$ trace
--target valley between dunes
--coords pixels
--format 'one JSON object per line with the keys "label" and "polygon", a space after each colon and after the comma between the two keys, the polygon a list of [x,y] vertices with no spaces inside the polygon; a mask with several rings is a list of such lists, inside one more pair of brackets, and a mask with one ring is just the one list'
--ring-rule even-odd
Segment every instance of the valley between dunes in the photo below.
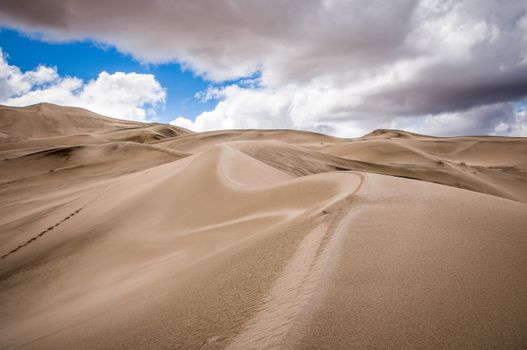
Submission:
{"label": "valley between dunes", "polygon": [[0,106],[0,348],[5,349],[371,349],[517,349],[527,347],[527,139],[483,136],[439,138],[392,130],[377,130],[361,138],[345,139],[307,132],[288,130],[235,130],[195,133],[171,125],[138,123],[108,118],[77,108],[43,104],[20,108]]}

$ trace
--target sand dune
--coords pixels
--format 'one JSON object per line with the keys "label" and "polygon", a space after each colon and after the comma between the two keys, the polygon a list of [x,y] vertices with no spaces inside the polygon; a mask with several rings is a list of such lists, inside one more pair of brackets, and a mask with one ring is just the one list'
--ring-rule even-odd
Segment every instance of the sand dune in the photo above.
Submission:
{"label": "sand dune", "polygon": [[401,349],[521,348],[527,346],[527,146],[526,138],[478,137],[437,138],[393,130],[378,130],[359,139],[342,139],[314,133],[286,130],[237,130],[196,133],[169,125],[128,122],[99,116],[81,109],[44,104],[22,108],[0,107],[0,348],[55,349],[59,348],[298,349],[392,348]]}

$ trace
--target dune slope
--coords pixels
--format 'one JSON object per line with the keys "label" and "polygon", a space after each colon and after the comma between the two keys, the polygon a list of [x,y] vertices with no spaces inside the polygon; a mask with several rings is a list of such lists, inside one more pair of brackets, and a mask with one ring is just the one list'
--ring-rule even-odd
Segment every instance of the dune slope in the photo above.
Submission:
{"label": "dune slope", "polygon": [[527,343],[527,257],[527,163],[527,140],[519,138],[470,137],[436,138],[399,131],[379,130],[359,139],[341,139],[313,133],[284,130],[242,130],[196,133],[170,126],[120,121],[94,115],[86,111],[45,104],[15,110],[22,117],[17,119],[9,107],[1,108],[0,182],[0,348],[44,349],[145,348],[215,349],[428,348],[523,348]]}

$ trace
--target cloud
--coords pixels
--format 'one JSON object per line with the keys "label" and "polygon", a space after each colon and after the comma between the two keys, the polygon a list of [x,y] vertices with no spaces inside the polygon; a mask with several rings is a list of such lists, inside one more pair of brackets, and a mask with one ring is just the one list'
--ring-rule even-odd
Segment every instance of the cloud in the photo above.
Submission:
{"label": "cloud", "polygon": [[374,121],[367,122],[368,115],[356,115],[352,118],[344,118],[340,115],[353,101],[354,97],[352,89],[329,89],[322,84],[313,83],[307,86],[301,86],[293,84],[274,89],[263,87],[244,87],[234,84],[221,88],[210,89],[203,94],[208,98],[220,99],[214,110],[205,112],[196,117],[195,122],[181,117],[171,123],[198,131],[217,129],[244,128],[285,128],[311,130],[333,134],[348,134],[356,135],[366,131]]}
{"label": "cloud", "polygon": [[29,92],[34,85],[42,85],[55,80],[59,77],[58,76],[55,68],[52,68],[43,66],[39,66],[34,70],[23,73],[17,67],[7,64],[7,63],[4,55],[0,48],[0,100],[3,100],[7,98]]}
{"label": "cloud", "polygon": [[121,0],[89,2],[81,0],[43,0],[36,3],[30,0],[0,3],[0,23],[6,26],[16,28],[50,41],[61,41],[90,39],[116,46],[120,50],[147,62],[163,62],[178,61],[210,79],[219,81],[249,76],[257,70],[269,70],[268,79],[292,78],[307,79],[326,71],[328,62],[338,63],[349,69],[369,65],[374,61],[379,64],[407,54],[404,44],[416,0],[395,0],[388,2],[380,0],[305,1],[301,4],[280,0],[265,1],[209,0],[184,1],[160,0],[153,2],[146,2],[139,0]]}
{"label": "cloud", "polygon": [[420,116],[393,115],[364,109],[360,106],[360,97],[353,88],[328,89],[324,84],[313,83],[307,86],[290,85],[279,89],[259,88],[246,88],[236,85],[230,85],[223,88],[210,89],[200,94],[206,98],[220,99],[214,110],[201,113],[194,121],[180,116],[170,123],[197,131],[239,128],[287,128],[309,130],[345,137],[361,136],[377,128],[386,128],[403,129],[416,132],[441,136],[456,135],[480,135],[484,134],[520,136],[527,136],[527,121],[525,109],[520,107],[523,103],[509,102],[478,106],[461,111],[424,114]]}
{"label": "cloud", "polygon": [[104,71],[100,73],[96,79],[86,82],[75,77],[60,77],[55,67],[38,66],[35,70],[23,72],[17,67],[9,64],[4,54],[0,50],[0,103],[12,106],[24,106],[42,102],[48,102],[71,106],[84,107],[100,114],[119,118],[144,121],[155,117],[155,106],[164,103],[166,96],[165,91],[152,74],[143,74],[118,72],[111,74]]}
{"label": "cloud", "polygon": [[[194,121],[178,120],[197,129],[240,127],[290,127],[339,133],[358,133],[372,128],[405,125],[410,128],[427,127],[432,131],[464,132],[476,133],[484,129],[492,131],[496,123],[510,123],[516,112],[509,107],[496,110],[497,106],[514,106],[527,97],[527,3],[523,0],[494,1],[484,0],[308,0],[301,3],[281,0],[206,0],[184,1],[162,0],[147,2],[136,0],[113,0],[89,3],[81,0],[20,0],[0,2],[0,24],[21,30],[49,41],[63,41],[89,39],[117,47],[121,51],[147,62],[177,62],[215,83],[258,75],[257,83],[250,86],[235,84],[215,86],[219,102],[214,110],[203,113]],[[436,122],[449,115],[456,125]],[[487,117],[492,109],[497,119]]]}
{"label": "cloud", "polygon": [[527,127],[527,121],[525,117],[525,111],[520,110],[515,103],[500,103],[491,105],[480,106],[461,112],[444,113],[436,115],[429,115],[424,118],[422,125],[413,129],[418,132],[425,132],[440,136],[459,135],[498,135],[519,136],[526,135]]}

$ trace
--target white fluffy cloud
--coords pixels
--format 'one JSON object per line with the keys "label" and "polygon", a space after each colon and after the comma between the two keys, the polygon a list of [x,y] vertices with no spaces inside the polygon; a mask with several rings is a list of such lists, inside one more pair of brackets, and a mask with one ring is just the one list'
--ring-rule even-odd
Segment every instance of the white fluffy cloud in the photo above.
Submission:
{"label": "white fluffy cloud", "polygon": [[[300,85],[293,84],[274,89],[266,87],[243,87],[233,84],[223,88],[209,89],[204,95],[208,98],[220,99],[214,110],[205,112],[200,115],[193,121],[180,117],[173,121],[172,124],[189,128],[198,131],[217,129],[246,128],[286,128],[310,130],[341,135],[356,135],[369,131],[370,126],[363,123],[354,123],[352,118],[342,114],[353,102],[355,98],[353,89],[344,88],[338,89],[329,89],[322,84]],[[376,124],[372,119],[371,124]]]}
{"label": "white fluffy cloud", "polygon": [[166,95],[164,90],[152,74],[143,74],[118,72],[111,74],[104,71],[100,73],[96,79],[87,82],[75,77],[60,77],[55,67],[40,66],[33,70],[24,72],[17,67],[9,64],[0,50],[0,104],[15,106],[25,106],[41,102],[49,102],[58,104],[85,108],[104,115],[126,119],[144,121],[157,117],[154,108],[165,101]]}
{"label": "white fluffy cloud", "polygon": [[220,86],[213,90],[220,102],[213,110],[202,114],[194,121],[179,117],[174,122],[198,130],[226,128],[291,127],[335,133],[351,136],[380,127],[404,127],[435,133],[479,133],[483,130],[512,133],[523,131],[514,121],[517,113],[514,106],[527,98],[527,2],[523,0],[318,0],[294,1],[272,0],[197,0],[193,1],[161,0],[150,2],[139,0],[109,0],[102,2],[88,2],[81,0],[0,1],[0,25],[9,26],[51,41],[90,39],[111,45],[146,62],[177,62],[216,83],[258,75],[257,84]]}
{"label": "white fluffy cloud", "polygon": [[22,73],[16,66],[12,66],[7,63],[4,55],[0,48],[0,100],[4,100],[11,97],[27,93],[31,90],[34,85],[43,85],[52,81],[56,80],[58,76],[55,68],[52,68],[43,66],[39,66],[34,70],[28,72]]}

